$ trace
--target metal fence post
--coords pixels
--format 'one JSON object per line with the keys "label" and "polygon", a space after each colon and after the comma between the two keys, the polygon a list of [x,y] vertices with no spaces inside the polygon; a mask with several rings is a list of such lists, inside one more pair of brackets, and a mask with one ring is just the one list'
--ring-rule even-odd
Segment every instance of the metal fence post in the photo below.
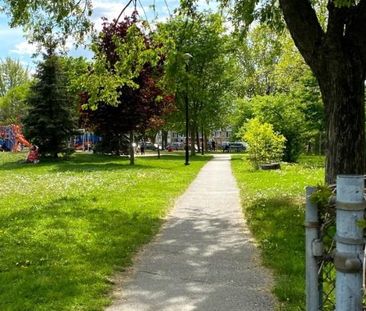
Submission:
{"label": "metal fence post", "polygon": [[316,191],[316,187],[306,187],[306,202],[305,223],[306,233],[305,231],[306,263],[306,311],[319,311],[319,301],[318,278],[318,266],[316,258],[313,251],[314,243],[317,243],[319,236],[319,230],[318,211],[317,204],[312,203],[310,199],[311,194]]}
{"label": "metal fence post", "polygon": [[364,177],[359,175],[338,175],[337,180],[336,220],[336,251],[334,261],[336,269],[336,311],[362,311],[362,281],[363,237],[363,229],[358,225],[358,221],[364,218],[365,203],[363,194],[364,190]]}

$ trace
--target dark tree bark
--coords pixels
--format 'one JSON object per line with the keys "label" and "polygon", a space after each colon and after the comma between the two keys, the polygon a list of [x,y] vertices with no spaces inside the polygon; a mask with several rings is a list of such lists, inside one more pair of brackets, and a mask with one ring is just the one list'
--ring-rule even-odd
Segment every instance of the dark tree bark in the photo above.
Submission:
{"label": "dark tree bark", "polygon": [[360,71],[361,68],[351,62],[346,61],[337,68],[337,66],[330,68],[331,72],[320,75],[318,79],[322,92],[325,109],[327,137],[326,160],[326,183],[334,183],[336,178],[337,174],[365,174],[365,127],[364,94],[364,80]]}
{"label": "dark tree bark", "polygon": [[208,141],[207,134],[205,131],[204,136],[204,141],[205,151],[207,154],[208,150]]}
{"label": "dark tree bark", "polygon": [[202,152],[201,151],[201,146],[200,141],[198,128],[197,127],[196,134],[196,142],[198,150],[198,153]]}
{"label": "dark tree bark", "polygon": [[191,140],[190,139],[191,151],[191,156],[195,156],[196,154],[195,146],[196,140],[196,131],[197,126],[195,121],[192,121],[190,129],[191,136],[190,134]]}
{"label": "dark tree bark", "polygon": [[358,5],[350,8],[336,8],[331,0],[327,6],[329,13],[327,31],[323,31],[309,0],[279,0],[289,30],[297,47],[307,63],[311,68],[319,83],[325,107],[327,140],[326,161],[326,183],[334,183],[338,174],[365,174],[365,129],[364,88],[366,61],[366,38],[365,34],[366,26],[366,0],[361,0]]}
{"label": "dark tree bark", "polygon": [[203,126],[201,126],[201,155],[204,155],[205,150],[204,145],[205,147],[204,131]]}
{"label": "dark tree bark", "polygon": [[167,144],[168,138],[168,132],[164,130],[162,130],[162,148],[163,150],[167,147],[168,143]]}
{"label": "dark tree bark", "polygon": [[135,163],[135,152],[133,144],[134,144],[134,132],[132,131],[130,131],[129,139],[130,149],[129,147],[130,155],[130,165],[134,165]]}

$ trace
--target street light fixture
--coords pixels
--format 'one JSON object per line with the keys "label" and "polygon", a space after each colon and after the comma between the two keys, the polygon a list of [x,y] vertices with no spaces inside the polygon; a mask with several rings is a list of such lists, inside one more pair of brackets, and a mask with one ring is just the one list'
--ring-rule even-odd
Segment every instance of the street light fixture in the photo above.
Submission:
{"label": "street light fixture", "polygon": [[[189,165],[189,146],[188,148],[189,142],[189,138],[188,140],[189,132],[189,114],[188,89],[188,80],[186,76],[185,87],[185,123],[186,121],[185,127],[186,133],[185,152],[185,165]],[[185,69],[186,75],[188,72],[188,68],[189,62],[192,58],[192,55],[188,53],[184,53],[183,56],[185,63]]]}

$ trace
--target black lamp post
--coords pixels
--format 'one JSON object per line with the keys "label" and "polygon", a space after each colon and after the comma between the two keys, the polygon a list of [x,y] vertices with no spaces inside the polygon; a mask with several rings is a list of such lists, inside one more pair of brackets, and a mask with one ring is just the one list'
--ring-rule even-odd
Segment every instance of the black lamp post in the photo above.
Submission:
{"label": "black lamp post", "polygon": [[[189,165],[189,146],[188,148],[189,142],[189,110],[188,91],[188,79],[186,78],[185,96],[184,101],[185,99],[185,123],[186,121],[185,128],[186,132],[185,151],[185,165]],[[183,56],[185,61],[185,67],[186,75],[188,72],[188,66],[189,62],[192,57],[192,55],[186,52]]]}

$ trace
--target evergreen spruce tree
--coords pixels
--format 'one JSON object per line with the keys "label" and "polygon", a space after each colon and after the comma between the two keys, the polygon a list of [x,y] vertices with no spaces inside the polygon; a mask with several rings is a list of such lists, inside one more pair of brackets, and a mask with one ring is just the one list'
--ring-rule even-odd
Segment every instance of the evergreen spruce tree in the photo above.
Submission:
{"label": "evergreen spruce tree", "polygon": [[44,61],[38,65],[35,84],[31,88],[30,93],[28,98],[29,112],[24,121],[24,132],[31,142],[39,147],[39,151],[42,157],[50,156],[57,158],[58,153],[66,153],[70,152],[68,145],[69,140],[74,133],[76,124],[73,112],[75,108],[67,91],[67,81],[66,76],[63,72],[59,58],[51,51],[44,57]]}

